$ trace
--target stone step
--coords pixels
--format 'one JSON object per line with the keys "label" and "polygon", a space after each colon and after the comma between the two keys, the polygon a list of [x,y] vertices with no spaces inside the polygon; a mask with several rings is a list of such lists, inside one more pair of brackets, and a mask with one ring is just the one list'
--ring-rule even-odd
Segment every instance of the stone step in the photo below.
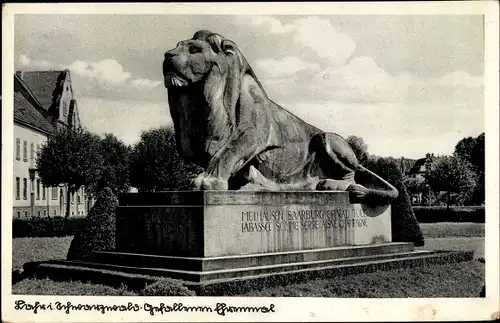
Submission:
{"label": "stone step", "polygon": [[308,250],[257,254],[213,257],[183,257],[141,254],[114,252],[94,252],[88,261],[105,264],[136,267],[159,268],[189,270],[202,271],[219,270],[228,268],[253,267],[268,265],[309,262],[316,261],[349,258],[368,256],[409,252],[413,251],[414,247],[412,243],[387,243],[375,245],[338,247]]}
{"label": "stone step", "polygon": [[419,258],[432,256],[440,253],[436,251],[413,251],[411,252],[386,254],[324,260],[289,263],[249,267],[245,267],[203,271],[174,269],[168,268],[153,268],[133,266],[129,266],[113,265],[105,263],[101,263],[81,261],[70,261],[62,260],[48,262],[51,264],[63,265],[99,269],[112,270],[130,273],[134,273],[155,276],[169,277],[186,281],[197,282],[204,282],[215,281],[223,279],[238,278],[265,274],[282,273],[299,270],[317,269],[356,264],[370,264],[374,262],[380,262],[419,257]]}
{"label": "stone step", "polygon": [[380,256],[358,257],[357,261],[337,260],[330,262],[311,262],[304,264],[293,264],[231,269],[205,272],[128,267],[71,261],[52,261],[40,263],[35,270],[35,274],[40,277],[47,277],[57,280],[79,280],[118,286],[123,282],[133,289],[141,289],[146,284],[166,277],[184,280],[183,284],[196,291],[198,295],[214,296],[219,295],[237,295],[250,289],[261,288],[268,285],[296,283],[319,278],[323,279],[346,275],[435,264],[447,264],[456,262],[469,261],[473,259],[473,252],[449,251],[416,251],[414,252]]}

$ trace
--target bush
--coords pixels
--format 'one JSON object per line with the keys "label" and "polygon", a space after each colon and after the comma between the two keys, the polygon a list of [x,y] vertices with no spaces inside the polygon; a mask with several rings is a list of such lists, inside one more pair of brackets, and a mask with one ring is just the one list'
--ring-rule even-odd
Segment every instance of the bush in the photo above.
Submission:
{"label": "bush", "polygon": [[389,182],[398,190],[399,194],[397,198],[391,202],[391,219],[392,241],[397,242],[413,242],[415,246],[420,246],[424,245],[424,239],[419,224],[411,206],[411,200],[403,181],[403,177],[397,161],[393,158],[372,158],[366,162],[366,167],[380,176]]}
{"label": "bush", "polygon": [[413,242],[415,246],[424,246],[424,238],[419,223],[418,219],[415,215],[411,205],[411,201],[404,184],[401,181],[394,184],[397,189],[398,189],[399,195],[391,204],[391,221],[392,241],[397,242]]}
{"label": "bush", "polygon": [[485,223],[485,210],[484,206],[451,206],[448,208],[445,206],[414,206],[413,210],[419,222],[424,223],[449,222],[466,222]]}
{"label": "bush", "polygon": [[84,221],[85,217],[76,217],[66,218],[58,216],[59,217],[43,217],[21,218],[13,218],[13,238],[30,237],[57,237],[72,236],[76,234]]}
{"label": "bush", "polygon": [[162,279],[158,281],[151,284],[146,285],[146,287],[139,292],[140,296],[196,296],[195,292],[190,290],[181,283],[181,281],[172,279]]}
{"label": "bush", "polygon": [[13,295],[55,295],[60,296],[64,295],[75,296],[136,296],[135,293],[127,289],[127,286],[123,285],[115,288],[110,286],[99,284],[94,284],[77,281],[54,281],[47,278],[41,279],[29,278],[14,284],[13,282],[12,291]]}
{"label": "bush", "polygon": [[115,239],[116,223],[115,212],[118,205],[118,200],[109,187],[104,189],[98,193],[96,201],[80,231],[75,236],[70,246],[67,257],[68,260],[79,260],[87,258],[94,251],[111,251],[115,249]]}

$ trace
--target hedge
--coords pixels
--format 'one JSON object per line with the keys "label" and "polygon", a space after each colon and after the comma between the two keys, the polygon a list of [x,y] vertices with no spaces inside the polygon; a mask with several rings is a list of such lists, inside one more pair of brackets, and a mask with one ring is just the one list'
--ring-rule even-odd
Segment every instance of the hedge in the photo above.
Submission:
{"label": "hedge", "polygon": [[451,206],[448,208],[445,206],[414,206],[413,209],[419,223],[453,222],[466,222],[485,223],[485,210],[484,206]]}
{"label": "hedge", "polygon": [[115,214],[118,204],[118,200],[109,187],[106,187],[97,194],[95,204],[89,212],[80,230],[74,237],[71,243],[67,256],[67,260],[81,260],[85,259],[91,255],[93,251],[115,251],[116,221]]}
{"label": "hedge", "polygon": [[13,238],[28,237],[55,237],[72,236],[76,234],[79,230],[84,221],[85,217],[73,217],[67,218],[58,216],[56,217],[42,217],[20,218],[13,218],[13,232],[12,234]]}

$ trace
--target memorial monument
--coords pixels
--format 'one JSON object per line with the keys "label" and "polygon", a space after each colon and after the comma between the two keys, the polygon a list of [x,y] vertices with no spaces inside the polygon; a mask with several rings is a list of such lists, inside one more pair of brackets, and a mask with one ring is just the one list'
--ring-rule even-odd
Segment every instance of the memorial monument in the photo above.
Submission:
{"label": "memorial monument", "polygon": [[90,271],[98,269],[152,276],[178,278],[199,287],[235,283],[278,276],[292,279],[305,273],[334,273],[338,269],[346,270],[390,268],[429,262],[449,261],[456,254],[433,251],[415,251],[413,243],[391,242],[391,213],[390,202],[398,196],[398,190],[379,176],[361,165],[347,142],[337,134],[324,132],[300,119],[269,99],[263,87],[235,43],[218,34],[203,30],[195,33],[192,39],[182,41],[164,55],[163,74],[179,152],[181,156],[203,167],[205,171],[193,181],[193,191],[130,193],[120,195],[116,226],[116,251],[94,252],[90,258],[80,262],[60,262],[54,265],[70,267],[78,265],[80,274],[86,265]]}

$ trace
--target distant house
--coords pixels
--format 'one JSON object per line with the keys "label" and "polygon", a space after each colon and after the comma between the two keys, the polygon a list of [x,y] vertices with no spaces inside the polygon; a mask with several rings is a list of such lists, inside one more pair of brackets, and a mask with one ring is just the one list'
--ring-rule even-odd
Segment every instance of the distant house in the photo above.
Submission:
{"label": "distant house", "polygon": [[411,168],[407,173],[406,176],[413,177],[420,177],[424,179],[425,179],[425,175],[430,171],[434,162],[435,158],[434,154],[431,154],[427,153],[425,158],[417,159]]}
{"label": "distant house", "polygon": [[[17,71],[14,76],[14,158],[13,177],[14,182],[13,211],[13,217],[46,216],[54,216],[65,215],[66,206],[65,202],[67,187],[63,186],[55,187],[45,187],[36,173],[36,155],[51,133],[64,127],[74,129],[81,126],[78,109],[71,83],[70,71],[64,71]],[[88,207],[85,196],[85,190],[83,187],[71,196],[70,216],[82,216],[87,214]]]}
{"label": "distant house", "polygon": [[[416,160],[410,170],[405,174],[405,178],[412,178],[422,182],[424,182],[428,173],[432,168],[436,160],[434,154],[427,153],[425,158],[421,158]],[[415,193],[411,194],[412,204],[423,204],[423,194],[424,192],[420,191],[419,193]],[[424,197],[428,198],[429,190],[424,193],[428,194]]]}

